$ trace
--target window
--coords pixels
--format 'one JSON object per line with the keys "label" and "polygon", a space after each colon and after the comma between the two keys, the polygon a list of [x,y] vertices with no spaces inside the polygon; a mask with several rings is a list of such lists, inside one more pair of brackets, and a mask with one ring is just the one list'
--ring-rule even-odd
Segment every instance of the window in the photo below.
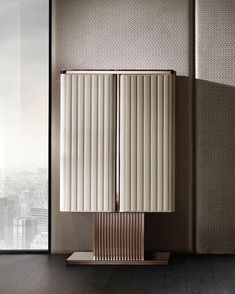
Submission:
{"label": "window", "polygon": [[49,61],[48,39],[49,29],[49,0],[1,0],[0,11],[0,36],[1,40],[0,49],[0,62],[1,66],[0,77],[0,250],[48,250],[48,113]]}

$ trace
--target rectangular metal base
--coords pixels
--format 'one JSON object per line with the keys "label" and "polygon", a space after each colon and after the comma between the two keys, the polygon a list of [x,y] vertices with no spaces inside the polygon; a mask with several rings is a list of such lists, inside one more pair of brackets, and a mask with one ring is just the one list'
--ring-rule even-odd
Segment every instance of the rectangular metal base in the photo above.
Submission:
{"label": "rectangular metal base", "polygon": [[148,252],[145,254],[145,258],[144,260],[128,261],[100,260],[94,260],[93,257],[93,252],[74,252],[66,261],[67,266],[68,265],[168,265],[170,254],[171,253],[165,252]]}

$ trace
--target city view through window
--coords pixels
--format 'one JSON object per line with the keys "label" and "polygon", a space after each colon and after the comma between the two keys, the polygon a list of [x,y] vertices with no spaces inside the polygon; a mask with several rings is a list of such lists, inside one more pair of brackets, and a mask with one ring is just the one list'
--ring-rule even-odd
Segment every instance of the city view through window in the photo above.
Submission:
{"label": "city view through window", "polygon": [[1,21],[0,32],[1,43],[0,48],[0,62],[1,66],[0,79],[0,250],[48,250],[48,244],[48,66],[49,53],[48,49],[49,17],[49,0],[34,1],[30,0],[16,1],[2,0],[0,7],[0,17]]}

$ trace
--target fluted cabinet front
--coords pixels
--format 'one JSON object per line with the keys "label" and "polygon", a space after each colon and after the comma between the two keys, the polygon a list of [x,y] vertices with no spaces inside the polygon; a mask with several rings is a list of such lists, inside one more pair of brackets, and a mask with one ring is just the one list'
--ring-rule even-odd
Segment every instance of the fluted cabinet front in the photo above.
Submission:
{"label": "fluted cabinet front", "polygon": [[60,162],[60,211],[86,212],[107,211],[111,212],[115,210],[115,189],[116,137],[116,76],[111,74],[101,74],[97,75],[87,74],[61,74],[61,117]]}
{"label": "fluted cabinet front", "polygon": [[146,74],[141,75],[120,75],[120,211],[138,212],[169,212],[174,211],[175,205],[174,196],[175,174],[174,176],[175,148],[174,144],[175,138],[175,111],[174,88],[174,74]]}

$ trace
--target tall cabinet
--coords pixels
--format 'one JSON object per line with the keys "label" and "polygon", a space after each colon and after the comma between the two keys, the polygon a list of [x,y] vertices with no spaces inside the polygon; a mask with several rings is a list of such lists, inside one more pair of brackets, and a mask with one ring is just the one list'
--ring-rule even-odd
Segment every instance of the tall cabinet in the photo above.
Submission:
{"label": "tall cabinet", "polygon": [[168,254],[154,255],[149,256],[144,251],[144,213],[153,212],[173,212],[175,208],[175,71],[141,70],[100,70],[96,71],[86,70],[70,70],[61,72],[61,94],[60,181],[60,212],[90,212],[94,214],[93,221],[93,253],[76,252],[68,259],[66,263],[127,264],[167,264]]}

